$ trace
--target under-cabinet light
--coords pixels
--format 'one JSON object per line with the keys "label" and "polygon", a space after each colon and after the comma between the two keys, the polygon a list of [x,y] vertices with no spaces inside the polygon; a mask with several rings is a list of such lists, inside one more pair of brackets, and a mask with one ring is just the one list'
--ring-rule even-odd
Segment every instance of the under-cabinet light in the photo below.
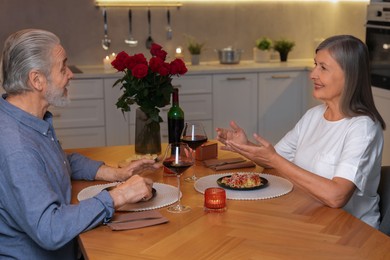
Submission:
{"label": "under-cabinet light", "polygon": [[194,4],[212,4],[235,3],[244,3],[267,2],[336,2],[334,3],[341,2],[369,2],[369,0],[212,0],[214,1],[206,0],[160,0],[152,1],[154,0],[149,1],[143,0],[95,0],[95,5],[101,7],[165,7],[179,7],[187,3]]}

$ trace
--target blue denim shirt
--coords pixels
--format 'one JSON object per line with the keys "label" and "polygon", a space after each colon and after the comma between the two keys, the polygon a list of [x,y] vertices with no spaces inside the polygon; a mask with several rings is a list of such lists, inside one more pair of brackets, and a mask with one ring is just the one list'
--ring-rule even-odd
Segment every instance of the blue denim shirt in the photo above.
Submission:
{"label": "blue denim shirt", "polygon": [[107,191],[102,192],[93,198],[82,201],[76,205],[71,205],[71,179],[78,179],[93,180],[102,162],[93,161],[79,154],[66,155],[59,144],[52,123],[52,116],[50,112],[45,113],[44,120],[31,115],[5,101],[6,95],[0,98],[0,258],[33,259],[75,259],[75,238],[82,232],[101,224],[104,220],[112,217],[114,211],[113,202]]}

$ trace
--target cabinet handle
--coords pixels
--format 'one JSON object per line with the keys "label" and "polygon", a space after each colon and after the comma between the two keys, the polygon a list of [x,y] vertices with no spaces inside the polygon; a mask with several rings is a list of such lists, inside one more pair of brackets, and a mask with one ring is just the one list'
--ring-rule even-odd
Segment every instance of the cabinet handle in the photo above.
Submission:
{"label": "cabinet handle", "polygon": [[246,77],[228,77],[227,80],[230,81],[242,80],[246,80]]}
{"label": "cabinet handle", "polygon": [[182,87],[181,84],[177,84],[179,85],[173,85],[174,88],[181,88]]}
{"label": "cabinet handle", "polygon": [[53,113],[52,116],[53,118],[57,118],[61,117],[61,113]]}
{"label": "cabinet handle", "polygon": [[287,79],[292,77],[289,75],[272,75],[271,78],[274,79]]}

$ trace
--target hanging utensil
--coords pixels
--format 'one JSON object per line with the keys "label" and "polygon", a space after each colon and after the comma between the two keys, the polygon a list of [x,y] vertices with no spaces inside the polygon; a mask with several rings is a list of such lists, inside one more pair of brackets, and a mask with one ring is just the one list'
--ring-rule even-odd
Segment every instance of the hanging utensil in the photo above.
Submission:
{"label": "hanging utensil", "polygon": [[153,44],[154,42],[151,36],[151,12],[149,8],[147,14],[148,23],[149,35],[147,39],[145,44],[147,49],[151,49],[152,42]]}
{"label": "hanging utensil", "polygon": [[108,50],[108,49],[110,46],[111,41],[108,37],[108,33],[107,18],[107,14],[105,9],[103,9],[104,26],[104,39],[102,41],[102,46],[104,50]]}
{"label": "hanging utensil", "polygon": [[138,41],[133,38],[132,33],[132,11],[130,8],[128,11],[129,33],[129,38],[127,39],[125,39],[125,43],[129,45],[131,47],[136,47],[138,43]]}
{"label": "hanging utensil", "polygon": [[167,9],[167,39],[170,40],[171,40],[173,35],[171,26],[171,22],[170,11],[171,10]]}

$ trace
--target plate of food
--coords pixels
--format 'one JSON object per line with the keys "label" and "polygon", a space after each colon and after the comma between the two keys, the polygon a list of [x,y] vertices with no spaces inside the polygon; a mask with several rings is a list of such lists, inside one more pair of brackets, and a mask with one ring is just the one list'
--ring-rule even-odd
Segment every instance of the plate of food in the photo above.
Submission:
{"label": "plate of food", "polygon": [[233,190],[252,190],[261,189],[267,187],[268,184],[268,180],[260,176],[259,174],[250,172],[247,173],[243,172],[239,172],[241,173],[236,173],[218,178],[216,182],[220,187]]}

